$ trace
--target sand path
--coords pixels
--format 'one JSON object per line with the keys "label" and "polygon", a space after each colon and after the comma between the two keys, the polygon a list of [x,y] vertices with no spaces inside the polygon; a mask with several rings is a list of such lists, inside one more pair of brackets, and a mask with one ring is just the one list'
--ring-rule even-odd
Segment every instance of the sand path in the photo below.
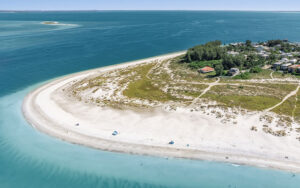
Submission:
{"label": "sand path", "polygon": [[198,97],[194,99],[190,105],[191,106],[195,104],[199,99],[200,98],[208,92],[213,86],[219,85],[221,85],[217,83],[220,81],[220,78],[216,78],[218,79],[214,82],[212,83],[207,83],[205,84],[209,86],[205,89],[203,91]]}
{"label": "sand path", "polygon": [[300,84],[298,84],[297,88],[293,91],[291,92],[283,98],[281,102],[277,104],[272,107],[269,108],[263,111],[268,112],[274,109],[279,106],[292,96],[296,95],[299,90],[300,86]]}
{"label": "sand path", "polygon": [[273,70],[270,74],[271,79],[274,79],[273,76],[274,71]]}

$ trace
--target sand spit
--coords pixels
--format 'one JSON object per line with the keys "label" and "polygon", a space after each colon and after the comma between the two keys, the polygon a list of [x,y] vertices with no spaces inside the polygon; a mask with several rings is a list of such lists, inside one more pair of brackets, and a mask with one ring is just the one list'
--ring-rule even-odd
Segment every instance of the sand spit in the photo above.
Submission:
{"label": "sand spit", "polygon": [[[251,127],[260,123],[259,118],[264,112],[260,112],[242,115],[237,115],[236,119],[237,123],[228,124],[224,125],[219,119],[196,110],[178,107],[175,111],[170,111],[158,109],[150,112],[145,113],[129,110],[120,110],[104,107],[100,107],[72,99],[64,95],[63,89],[66,85],[70,85],[83,79],[104,72],[136,65],[148,62],[166,60],[183,54],[184,52],[174,53],[142,60],[81,72],[66,76],[46,84],[28,94],[25,99],[23,105],[23,112],[25,117],[31,125],[40,131],[52,136],[69,142],[103,150],[118,152],[165,157],[173,157],[228,162],[238,164],[244,164],[262,167],[267,167],[296,172],[300,172],[300,142],[294,138],[296,135],[289,137],[278,137],[262,132],[258,132],[250,130]],[[119,133],[115,136],[111,135],[115,131]],[[174,144],[169,144],[170,141],[174,141]]]}

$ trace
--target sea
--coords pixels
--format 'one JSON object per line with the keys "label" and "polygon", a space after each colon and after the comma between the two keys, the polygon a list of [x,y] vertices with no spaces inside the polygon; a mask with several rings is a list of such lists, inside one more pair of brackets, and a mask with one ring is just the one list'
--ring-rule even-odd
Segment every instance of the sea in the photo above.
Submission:
{"label": "sea", "polygon": [[[28,12],[0,11],[0,188],[136,188],[259,188],[300,188],[300,174],[265,168],[217,162],[133,155],[101,151],[65,142],[41,133],[30,126],[23,117],[21,108],[24,97],[31,91],[45,83],[64,75],[85,70],[149,57],[187,49],[193,46],[214,40],[220,40],[224,43],[240,42],[248,39],[255,42],[273,39],[287,39],[293,42],[300,42],[300,12],[253,12],[231,11],[80,11],[50,12],[44,11]],[[42,24],[43,21],[56,21],[60,24],[52,25]]]}

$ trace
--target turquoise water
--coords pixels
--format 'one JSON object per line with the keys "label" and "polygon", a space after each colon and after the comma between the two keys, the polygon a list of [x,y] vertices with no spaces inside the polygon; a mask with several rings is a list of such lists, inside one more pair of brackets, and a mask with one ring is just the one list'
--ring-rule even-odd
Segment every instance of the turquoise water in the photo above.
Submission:
{"label": "turquoise water", "polygon": [[[300,14],[296,13],[262,12],[128,12],[40,12],[0,13],[0,168],[0,188],[72,187],[99,187],[103,188],[148,187],[239,187],[247,188],[260,187],[300,187],[300,175],[280,171],[222,163],[176,159],[170,159],[103,152],[67,143],[40,133],[29,126],[22,116],[21,109],[22,100],[27,93],[47,80],[70,73],[97,67],[114,64],[185,49],[193,45],[211,40],[220,39],[225,43],[247,40],[260,41],[269,39],[282,38],[297,42],[300,41]],[[46,20],[57,21],[71,25],[43,25],[39,23]]]}

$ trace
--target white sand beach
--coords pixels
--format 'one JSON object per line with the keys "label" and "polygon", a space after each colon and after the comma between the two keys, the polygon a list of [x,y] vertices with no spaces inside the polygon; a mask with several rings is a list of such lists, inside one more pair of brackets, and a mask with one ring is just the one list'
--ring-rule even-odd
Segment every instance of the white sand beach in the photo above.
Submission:
{"label": "white sand beach", "polygon": [[[244,164],[261,167],[266,167],[295,172],[300,172],[300,142],[295,139],[296,135],[292,137],[278,137],[260,132],[251,131],[250,127],[259,123],[258,121],[259,113],[250,115],[238,116],[238,124],[233,124],[224,126],[219,120],[211,116],[195,111],[191,111],[184,108],[179,108],[175,111],[170,112],[164,111],[158,109],[151,112],[140,112],[129,110],[120,110],[109,108],[104,108],[74,100],[72,100],[64,95],[62,88],[84,78],[103,72],[157,60],[163,60],[175,57],[185,52],[174,53],[142,60],[81,72],[66,76],[46,84],[28,94],[25,99],[23,105],[23,112],[25,117],[32,126],[42,132],[65,141],[90,147],[102,150],[117,152],[165,157],[170,157],[217,161],[239,164]],[[119,134],[115,136],[111,135],[113,131],[117,131]],[[168,144],[171,141],[175,141],[173,145]]]}

